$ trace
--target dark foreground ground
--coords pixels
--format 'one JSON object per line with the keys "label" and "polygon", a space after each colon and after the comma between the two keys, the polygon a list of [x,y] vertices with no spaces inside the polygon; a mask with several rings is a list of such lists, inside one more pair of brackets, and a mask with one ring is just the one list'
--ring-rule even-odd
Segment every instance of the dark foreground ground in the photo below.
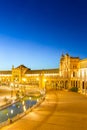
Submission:
{"label": "dark foreground ground", "polygon": [[45,101],[37,108],[35,109],[24,117],[17,121],[7,126],[2,128],[1,130],[87,130],[87,97],[84,96],[80,94],[72,92],[58,91],[51,91],[47,93]]}

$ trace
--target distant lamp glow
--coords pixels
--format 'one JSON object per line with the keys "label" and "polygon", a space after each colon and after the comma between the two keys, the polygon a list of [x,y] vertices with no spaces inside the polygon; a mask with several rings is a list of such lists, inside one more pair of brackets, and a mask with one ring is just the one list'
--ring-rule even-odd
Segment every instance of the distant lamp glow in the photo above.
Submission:
{"label": "distant lamp glow", "polygon": [[12,83],[9,85],[13,86],[15,84]]}
{"label": "distant lamp glow", "polygon": [[46,82],[46,79],[44,79],[44,82]]}
{"label": "distant lamp glow", "polygon": [[39,79],[37,76],[36,80],[38,81]]}
{"label": "distant lamp glow", "polygon": [[17,84],[15,84],[15,87],[17,87]]}
{"label": "distant lamp glow", "polygon": [[26,78],[22,78],[23,81],[26,82]]}
{"label": "distant lamp glow", "polygon": [[28,98],[31,100],[31,97]]}

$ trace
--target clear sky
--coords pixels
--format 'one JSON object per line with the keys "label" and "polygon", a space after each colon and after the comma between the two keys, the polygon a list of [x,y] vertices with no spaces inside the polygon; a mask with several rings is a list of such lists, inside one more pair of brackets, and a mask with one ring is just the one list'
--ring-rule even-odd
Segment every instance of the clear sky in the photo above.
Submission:
{"label": "clear sky", "polygon": [[62,53],[68,53],[72,56],[78,56],[81,58],[87,58],[87,0],[0,0],[0,70],[3,69],[11,69],[12,65],[16,67],[21,64],[23,64],[28,67],[32,69],[58,68],[59,64],[60,57]]}

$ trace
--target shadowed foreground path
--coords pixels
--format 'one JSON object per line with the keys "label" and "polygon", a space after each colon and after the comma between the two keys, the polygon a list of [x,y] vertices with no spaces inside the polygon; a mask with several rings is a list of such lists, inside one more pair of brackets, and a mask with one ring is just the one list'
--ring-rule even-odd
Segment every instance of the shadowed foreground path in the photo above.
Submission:
{"label": "shadowed foreground path", "polygon": [[2,128],[1,130],[87,130],[87,97],[84,96],[77,93],[61,91],[50,91],[47,95],[45,101],[37,108],[28,114],[24,117],[17,121],[13,123],[12,124]]}

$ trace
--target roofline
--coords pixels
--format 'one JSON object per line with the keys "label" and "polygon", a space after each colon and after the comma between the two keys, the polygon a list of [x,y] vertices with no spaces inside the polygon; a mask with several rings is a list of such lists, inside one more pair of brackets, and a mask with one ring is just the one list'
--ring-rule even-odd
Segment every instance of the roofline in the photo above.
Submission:
{"label": "roofline", "polygon": [[42,71],[53,70],[58,70],[60,68],[53,68],[51,69],[43,69],[37,70],[39,69],[34,70],[32,69],[29,71]]}
{"label": "roofline", "polygon": [[70,58],[77,59],[81,59],[78,57],[74,57],[70,56]]}
{"label": "roofline", "polygon": [[80,62],[85,61],[87,60],[87,58],[83,59],[80,59]]}

